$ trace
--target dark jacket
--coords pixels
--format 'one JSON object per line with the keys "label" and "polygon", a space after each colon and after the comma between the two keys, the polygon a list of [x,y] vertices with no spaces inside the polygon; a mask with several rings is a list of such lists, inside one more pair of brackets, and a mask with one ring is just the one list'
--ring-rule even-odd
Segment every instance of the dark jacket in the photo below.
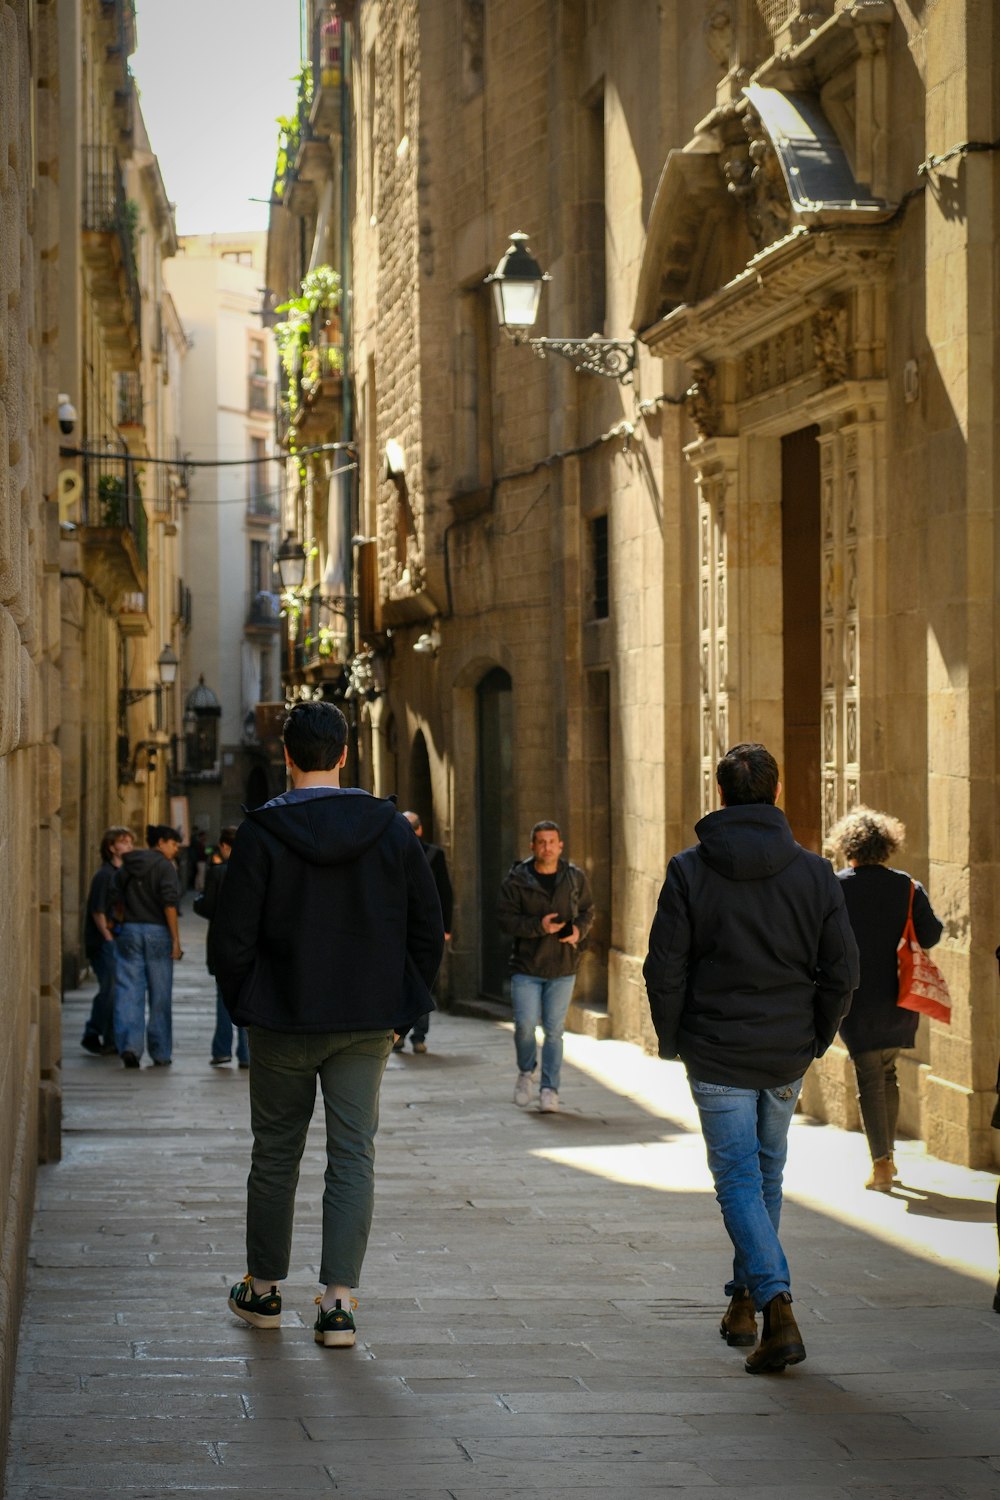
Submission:
{"label": "dark jacket", "polygon": [[[557,978],[575,973],[579,965],[582,947],[594,920],[593,902],[586,874],[569,861],[559,860],[554,891],[550,894],[536,877],[533,857],[513,863],[500,889],[497,912],[500,931],[514,939],[509,960],[511,972],[528,974],[543,979]],[[574,946],[542,931],[541,918],[555,911],[567,922],[573,921],[579,932],[579,943]]]}
{"label": "dark jacket", "polygon": [[410,826],[392,803],[363,793],[333,790],[306,800],[280,799],[249,813],[238,829],[213,921],[215,974],[234,1022],[287,1033],[403,1029],[434,1008],[430,990],[444,949],[440,906],[430,869]]}
{"label": "dark jacket", "polygon": [[226,860],[215,863],[210,862],[206,865],[204,890],[196,896],[193,905],[193,910],[198,916],[208,919],[209,925],[206,940],[206,961],[209,974],[215,975],[215,943],[214,920],[223,883],[228,868]]}
{"label": "dark jacket", "polygon": [[[837,872],[860,955],[860,978],[849,1013],[840,1027],[841,1037],[852,1058],[867,1051],[913,1047],[919,1019],[918,1013],[897,1007],[898,984],[897,948],[906,921],[911,877],[904,872],[879,865],[868,865]],[[938,942],[944,929],[932,908],[923,886],[915,882],[913,917],[917,939],[926,950]]]}
{"label": "dark jacket", "polygon": [[775,1088],[800,1078],[833,1041],[858,979],[857,950],[839,884],[829,863],[795,843],[783,812],[769,804],[727,807],[706,816],[695,827],[700,842],[671,859],[652,926],[643,973],[661,1058],[681,1057],[694,1080],[747,1088]]}
{"label": "dark jacket", "polygon": [[164,907],[178,908],[180,901],[180,888],[177,872],[173,863],[157,848],[126,852],[113,881],[108,884],[107,911],[113,915],[115,906],[120,902],[123,912],[123,923],[142,923],[166,926]]}
{"label": "dark jacket", "polygon": [[453,908],[453,893],[444,851],[441,847],[420,839],[420,843],[431,869],[441,906],[444,931],[450,934],[452,930]]}
{"label": "dark jacket", "polygon": [[117,872],[117,867],[109,860],[102,864],[93,877],[89,890],[86,911],[84,934],[84,946],[87,957],[93,959],[100,953],[105,941],[94,921],[94,912],[100,912],[106,914],[112,902],[110,891]]}

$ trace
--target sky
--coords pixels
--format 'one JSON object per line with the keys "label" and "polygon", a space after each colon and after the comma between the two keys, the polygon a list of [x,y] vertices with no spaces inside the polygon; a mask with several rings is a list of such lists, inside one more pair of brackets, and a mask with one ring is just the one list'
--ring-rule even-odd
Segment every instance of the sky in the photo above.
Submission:
{"label": "sky", "polygon": [[268,205],[249,200],[269,198],[277,146],[276,116],[294,113],[296,98],[294,76],[299,68],[299,0],[136,0],[138,48],[130,60],[152,149],[158,158],[168,198],[176,205],[177,231],[182,234],[255,230],[267,227]]}

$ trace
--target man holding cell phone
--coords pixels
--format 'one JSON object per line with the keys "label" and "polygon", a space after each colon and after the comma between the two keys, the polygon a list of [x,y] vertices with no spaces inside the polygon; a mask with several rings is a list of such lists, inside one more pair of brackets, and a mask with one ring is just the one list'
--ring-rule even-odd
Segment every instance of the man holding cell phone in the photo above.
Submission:
{"label": "man holding cell phone", "polygon": [[524,1109],[532,1102],[538,1059],[536,1029],[540,1023],[544,1031],[538,1111],[549,1113],[558,1111],[564,1023],[573,992],[583,944],[593,924],[594,912],[589,882],[583,870],[561,857],[564,846],[558,824],[541,820],[531,829],[531,857],[514,863],[500,889],[497,914],[501,931],[511,937],[511,994],[518,1073],[512,1102]]}

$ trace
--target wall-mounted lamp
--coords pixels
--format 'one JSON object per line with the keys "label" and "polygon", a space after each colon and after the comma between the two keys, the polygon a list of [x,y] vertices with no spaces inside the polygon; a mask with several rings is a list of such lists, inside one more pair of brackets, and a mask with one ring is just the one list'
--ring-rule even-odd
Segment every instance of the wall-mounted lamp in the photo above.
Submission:
{"label": "wall-mounted lamp", "polygon": [[280,591],[293,593],[302,588],[306,565],[306,549],[289,529],[274,555]]}
{"label": "wall-mounted lamp", "polygon": [[180,660],[168,642],[163,648],[157,660],[159,681],[155,686],[144,688],[121,688],[119,696],[120,706],[122,710],[153,694],[159,695],[164,687],[172,686],[176,680]]}
{"label": "wall-mounted lamp", "polygon": [[636,360],[636,341],[606,339],[595,334],[583,339],[529,338],[527,332],[535,323],[543,284],[552,278],[543,272],[530,250],[527,236],[521,232],[515,232],[495,271],[484,279],[492,288],[499,326],[515,344],[527,344],[541,359],[552,353],[571,361],[577,371],[615,379],[624,384],[630,383]]}
{"label": "wall-mounted lamp", "polygon": [[397,480],[405,477],[406,465],[405,450],[397,440],[391,438],[386,441],[385,450],[385,470],[387,478]]}
{"label": "wall-mounted lamp", "polygon": [[441,637],[436,625],[429,631],[423,632],[413,644],[412,648],[414,652],[421,655],[436,656],[441,646]]}

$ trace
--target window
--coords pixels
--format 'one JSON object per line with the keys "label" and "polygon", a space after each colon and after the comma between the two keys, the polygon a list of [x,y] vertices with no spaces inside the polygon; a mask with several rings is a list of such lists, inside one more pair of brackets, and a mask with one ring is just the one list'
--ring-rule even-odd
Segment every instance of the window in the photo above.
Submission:
{"label": "window", "polygon": [[250,250],[230,250],[228,251],[223,251],[221,255],[222,260],[245,266],[253,266],[253,252]]}
{"label": "window", "polygon": [[609,572],[608,519],[607,515],[593,517],[591,524],[591,552],[592,574],[593,616],[596,620],[607,618],[609,614]]}
{"label": "window", "polygon": [[256,512],[266,509],[269,491],[269,476],[271,465],[266,462],[266,438],[253,435],[250,439],[251,455],[251,462],[249,466],[249,492],[251,509]]}
{"label": "window", "polygon": [[270,564],[268,543],[261,540],[252,540],[250,544],[250,588],[251,596],[255,598],[259,593],[267,591],[269,587],[270,577]]}

